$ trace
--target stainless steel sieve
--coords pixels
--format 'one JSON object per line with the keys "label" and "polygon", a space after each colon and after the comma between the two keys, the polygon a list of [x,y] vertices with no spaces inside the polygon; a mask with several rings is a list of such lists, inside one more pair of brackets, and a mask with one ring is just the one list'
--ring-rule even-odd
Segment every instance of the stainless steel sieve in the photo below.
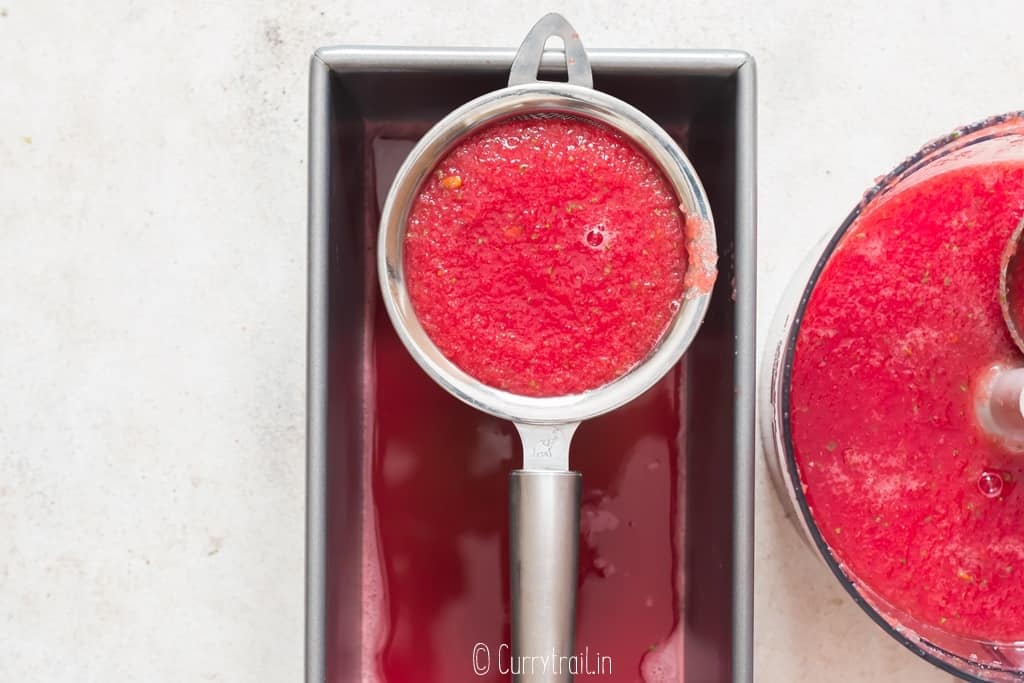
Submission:
{"label": "stainless steel sieve", "polygon": [[[689,160],[668,134],[650,118],[623,101],[593,89],[590,63],[577,33],[559,13],[545,15],[529,32],[512,63],[508,87],[484,95],[453,111],[425,134],[399,169],[383,208],[378,241],[378,272],[385,306],[399,337],[418,364],[447,391],[477,409],[514,422],[523,442],[523,469],[512,472],[510,479],[510,559],[513,656],[527,664],[516,680],[534,683],[572,680],[567,666],[558,659],[573,654],[581,476],[568,468],[569,443],[580,422],[615,409],[649,389],[678,361],[697,333],[710,301],[710,292],[692,288],[687,291],[665,335],[646,358],[617,379],[597,389],[576,394],[548,397],[523,396],[487,386],[466,373],[445,357],[420,326],[406,290],[403,247],[409,210],[427,176],[454,145],[479,128],[507,117],[528,114],[560,114],[594,120],[619,131],[656,164],[671,185],[685,213],[701,222],[700,253],[693,253],[688,267],[713,269],[717,258],[713,221],[705,192]],[[563,40],[568,82],[539,82],[538,69],[547,39],[556,36]]]}

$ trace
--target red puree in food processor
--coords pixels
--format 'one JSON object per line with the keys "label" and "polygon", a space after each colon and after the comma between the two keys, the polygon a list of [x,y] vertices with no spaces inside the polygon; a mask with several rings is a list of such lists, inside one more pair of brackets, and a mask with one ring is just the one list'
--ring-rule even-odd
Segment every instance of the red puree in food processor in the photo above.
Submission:
{"label": "red puree in food processor", "polygon": [[1024,211],[1024,161],[1019,150],[1009,153],[995,140],[951,154],[917,179],[875,201],[852,223],[824,269],[807,304],[798,335],[792,370],[790,423],[799,473],[812,515],[825,540],[850,573],[884,599],[920,621],[965,636],[994,643],[1024,639],[1024,495],[1016,486],[1024,459],[978,428],[974,406],[979,382],[992,364],[1024,365],[1004,325],[998,301],[1000,254]]}
{"label": "red puree in food processor", "polygon": [[436,346],[454,363],[484,384],[523,395],[540,396],[562,395],[594,389],[621,376],[648,355],[666,331],[689,285],[708,290],[713,280],[700,269],[687,272],[687,241],[697,242],[701,225],[688,225],[671,186],[654,164],[618,133],[598,123],[574,117],[516,117],[489,126],[460,143],[439,163],[410,210],[404,247],[407,288],[417,317]]}

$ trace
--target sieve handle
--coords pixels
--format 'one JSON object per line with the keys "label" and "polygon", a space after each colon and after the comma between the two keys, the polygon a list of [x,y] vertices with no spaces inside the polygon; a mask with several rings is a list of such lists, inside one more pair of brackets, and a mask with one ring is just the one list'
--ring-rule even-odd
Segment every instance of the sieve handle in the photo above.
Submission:
{"label": "sieve handle", "polygon": [[537,82],[539,78],[539,71],[546,43],[551,37],[558,36],[563,40],[568,83],[589,88],[593,87],[592,73],[588,57],[578,34],[564,17],[557,13],[549,13],[540,19],[529,32],[519,48],[511,67],[508,85],[513,86]]}
{"label": "sieve handle", "polygon": [[517,470],[510,474],[510,573],[512,652],[516,662],[523,662],[522,673],[512,678],[516,683],[568,683],[572,680],[569,657],[573,656],[581,486],[581,474],[569,471]]}

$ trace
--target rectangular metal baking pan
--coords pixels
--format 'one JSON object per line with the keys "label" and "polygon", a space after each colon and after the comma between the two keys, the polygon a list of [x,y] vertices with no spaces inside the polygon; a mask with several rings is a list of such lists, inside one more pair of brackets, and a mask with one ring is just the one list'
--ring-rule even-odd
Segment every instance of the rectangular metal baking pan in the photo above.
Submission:
{"label": "rectangular metal baking pan", "polygon": [[[371,179],[366,161],[372,134],[383,126],[417,135],[463,102],[505,85],[514,50],[336,47],[317,50],[311,61],[309,141],[306,662],[306,682],[346,683],[359,680],[361,599],[360,563],[362,463],[372,443],[365,432],[366,388],[368,381],[366,300],[377,286],[373,259],[376,208],[395,168],[381,170]],[[753,555],[753,423],[755,316],[755,67],[748,54],[733,51],[589,50],[597,87],[640,108],[676,137],[702,176],[715,215],[720,254],[720,277],[704,327],[683,360],[691,381],[686,419],[692,433],[687,455],[688,486],[686,555],[687,593],[686,681],[752,681]],[[543,64],[548,73],[565,60],[559,51],[547,51]]]}

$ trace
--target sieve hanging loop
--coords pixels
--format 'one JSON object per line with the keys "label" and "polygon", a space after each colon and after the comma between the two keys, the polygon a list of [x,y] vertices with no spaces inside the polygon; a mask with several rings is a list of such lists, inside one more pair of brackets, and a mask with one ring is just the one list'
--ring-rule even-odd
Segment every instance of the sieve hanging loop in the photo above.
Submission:
{"label": "sieve hanging loop", "polygon": [[566,70],[569,84],[590,88],[594,86],[589,60],[579,35],[562,15],[555,13],[549,13],[540,19],[529,32],[520,47],[511,66],[508,85],[513,86],[537,82],[546,43],[552,37],[559,36],[563,41]]}

